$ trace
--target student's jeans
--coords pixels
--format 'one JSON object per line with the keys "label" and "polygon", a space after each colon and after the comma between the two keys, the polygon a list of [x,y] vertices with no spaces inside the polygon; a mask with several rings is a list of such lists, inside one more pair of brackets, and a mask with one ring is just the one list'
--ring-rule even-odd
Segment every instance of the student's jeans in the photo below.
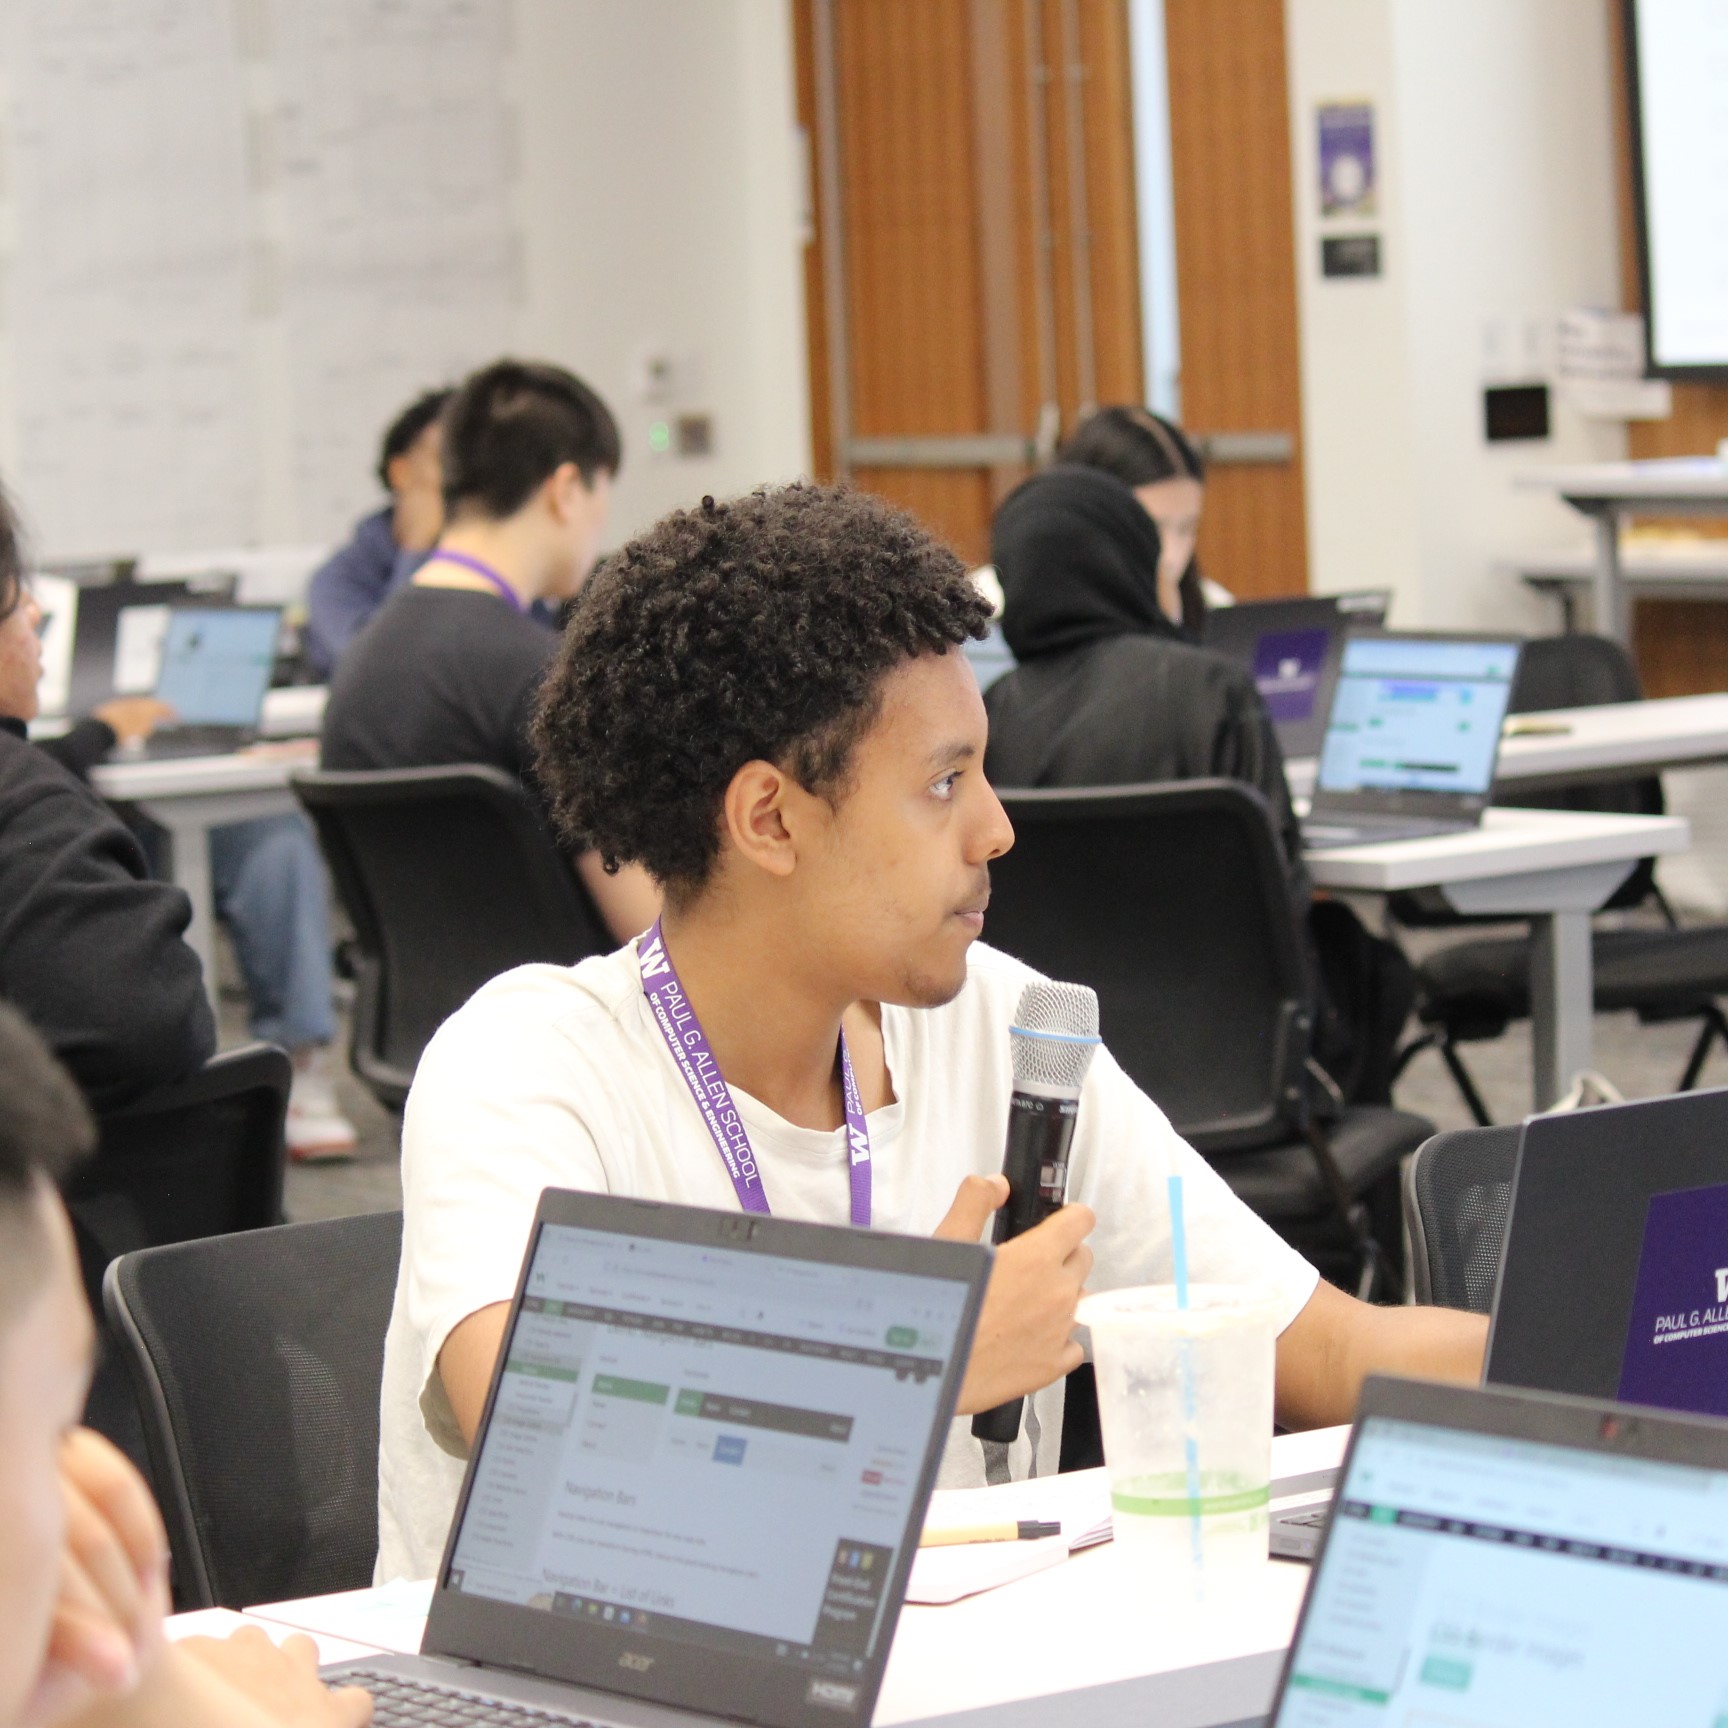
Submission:
{"label": "student's jeans", "polygon": [[296,812],[219,827],[210,833],[210,860],[216,911],[230,930],[249,994],[251,1035],[294,1051],[334,1040],[336,1028],[332,999],[332,953],[326,880],[317,842],[306,819]]}

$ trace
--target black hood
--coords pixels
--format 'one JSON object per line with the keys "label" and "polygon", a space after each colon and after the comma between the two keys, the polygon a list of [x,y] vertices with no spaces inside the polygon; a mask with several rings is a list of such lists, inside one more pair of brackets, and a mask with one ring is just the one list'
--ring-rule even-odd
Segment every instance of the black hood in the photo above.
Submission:
{"label": "black hood", "polygon": [[1005,499],[992,522],[992,558],[1006,599],[1001,624],[1009,647],[1021,661],[1116,636],[1142,633],[1180,639],[1181,631],[1164,615],[1157,600],[1157,571],[1162,545],[1156,525],[1125,483],[1097,469],[1060,464],[1027,480]]}

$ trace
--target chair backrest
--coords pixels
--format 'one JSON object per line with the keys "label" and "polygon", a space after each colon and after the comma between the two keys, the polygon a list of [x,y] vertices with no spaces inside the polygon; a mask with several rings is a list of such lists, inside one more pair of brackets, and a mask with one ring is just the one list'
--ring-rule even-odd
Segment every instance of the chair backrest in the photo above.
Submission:
{"label": "chair backrest", "polygon": [[1509,1216],[1521,1128],[1517,1123],[1443,1132],[1424,1142],[1411,1157],[1404,1171],[1404,1217],[1410,1240],[1413,1293],[1417,1302],[1485,1314],[1490,1313]]}
{"label": "chair backrest", "polygon": [[468,765],[365,772],[308,772],[293,776],[294,789],[315,823],[342,902],[355,928],[360,960],[352,1055],[355,1071],[390,1105],[402,1103],[421,1053],[438,1026],[486,981],[517,965],[535,962],[571,963],[616,946],[566,860],[556,851],[534,803],[515,778],[491,766]]}
{"label": "chair backrest", "polygon": [[[64,1186],[88,1301],[99,1314],[104,1271],[117,1257],[136,1250],[269,1226],[281,1222],[285,1159],[284,1126],[292,1069],[288,1056],[274,1045],[256,1044],[218,1055],[187,1079],[157,1090],[100,1118],[98,1154],[75,1171]],[[84,1413],[85,1422],[112,1440],[141,1468],[148,1465],[136,1402],[105,1338]]]}
{"label": "chair backrest", "polygon": [[371,1582],[377,1546],[377,1459],[383,1351],[400,1256],[401,1214],[394,1212],[299,1224],[126,1255],[111,1267],[102,1293],[144,1413],[146,1444],[172,1547],[177,1597],[186,1607],[239,1606],[363,1587]]}
{"label": "chair backrest", "polygon": [[1102,1032],[1115,1058],[1197,1147],[1211,1153],[1288,1138],[1309,1046],[1311,985],[1270,807],[1256,791],[1236,781],[1199,780],[1167,785],[1001,792],[1018,837],[1012,850],[993,865],[987,939],[1052,977],[1090,985],[1099,995]]}

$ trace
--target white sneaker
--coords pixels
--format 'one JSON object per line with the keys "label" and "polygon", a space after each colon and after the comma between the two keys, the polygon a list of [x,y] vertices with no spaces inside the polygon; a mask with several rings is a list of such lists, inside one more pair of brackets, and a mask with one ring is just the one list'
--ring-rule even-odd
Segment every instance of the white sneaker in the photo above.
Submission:
{"label": "white sneaker", "polygon": [[296,1163],[324,1162],[350,1159],[357,1146],[357,1131],[341,1112],[336,1098],[329,1050],[321,1046],[313,1046],[293,1054],[294,1069],[286,1120],[286,1140],[289,1158]]}

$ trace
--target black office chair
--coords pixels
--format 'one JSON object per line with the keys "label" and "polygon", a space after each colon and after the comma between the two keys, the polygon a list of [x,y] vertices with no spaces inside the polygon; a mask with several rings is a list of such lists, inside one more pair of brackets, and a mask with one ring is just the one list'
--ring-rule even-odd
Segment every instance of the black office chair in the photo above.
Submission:
{"label": "black office chair", "polygon": [[364,1587],[371,1582],[377,1546],[377,1461],[383,1349],[400,1259],[401,1213],[395,1212],[300,1224],[125,1255],[109,1269],[103,1299],[144,1413],[146,1441],[172,1551],[177,1599],[182,1607],[231,1607]]}
{"label": "black office chair", "polygon": [[[289,1057],[274,1045],[254,1044],[215,1056],[190,1078],[159,1089],[100,1118],[98,1153],[72,1173],[64,1187],[88,1301],[100,1315],[103,1277],[111,1261],[133,1251],[274,1225],[281,1221],[285,1158],[284,1125],[292,1073]],[[139,1413],[106,1336],[85,1412],[86,1422],[116,1442],[140,1467],[146,1462]]]}
{"label": "black office chair", "polygon": [[[1605,912],[1652,906],[1664,923],[1659,929],[1600,929],[1593,934],[1594,1006],[1598,1012],[1633,1011],[1645,1025],[1695,1019],[1701,1026],[1676,1090],[1695,1087],[1715,1038],[1728,1047],[1728,1024],[1717,998],[1728,991],[1728,923],[1681,929],[1654,879],[1655,859],[1643,859],[1603,906]],[[1422,1050],[1437,1049],[1477,1123],[1487,1125],[1491,1119],[1458,1046],[1502,1036],[1510,1023],[1530,1016],[1529,937],[1522,935],[1468,940],[1439,950],[1417,967],[1419,1033],[1398,1053],[1395,1076]],[[1531,640],[1524,649],[1509,711],[1516,713],[1634,701],[1643,697],[1634,663],[1624,647],[1603,637],[1575,634]],[[1666,808],[1659,776],[1648,775],[1627,780],[1524,793],[1511,786],[1495,800],[1512,806],[1660,816]],[[1438,910],[1430,899],[1394,895],[1390,910],[1402,923],[1432,926],[1478,922]]]}
{"label": "black office chair", "polygon": [[1517,1124],[1448,1131],[1426,1141],[1406,1164],[1404,1176],[1404,1218],[1410,1242],[1411,1285],[1416,1302],[1487,1315],[1491,1310],[1510,1212],[1513,1182],[1522,1128]]}
{"label": "black office chair", "polygon": [[303,772],[292,777],[295,791],[315,823],[341,899],[356,932],[356,997],[350,1058],[355,1072],[388,1108],[401,1109],[423,1049],[441,1023],[487,980],[517,965],[539,961],[569,964],[617,946],[568,863],[554,848],[534,804],[515,778],[490,766],[465,765],[370,772]]}
{"label": "black office chair", "polygon": [[1203,780],[1169,785],[1003,792],[1017,835],[1015,847],[993,866],[988,931],[991,942],[1052,976],[1088,984],[1099,994],[1103,1037],[1117,1060],[1249,1206],[1335,1278],[1369,1292],[1396,1293],[1401,1252],[1398,1161],[1434,1131],[1424,1119],[1386,1107],[1356,1106],[1316,1111],[1309,1059],[1312,984],[1270,809],[1257,792],[1236,781]]}

